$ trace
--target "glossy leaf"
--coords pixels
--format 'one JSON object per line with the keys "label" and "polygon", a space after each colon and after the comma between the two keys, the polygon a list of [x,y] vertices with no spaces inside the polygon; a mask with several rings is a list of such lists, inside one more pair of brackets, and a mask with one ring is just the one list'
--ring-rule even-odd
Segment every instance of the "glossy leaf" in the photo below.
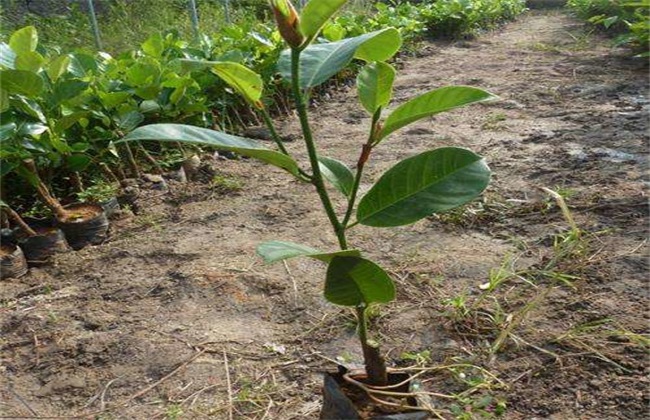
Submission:
{"label": "glossy leaf", "polygon": [[27,122],[20,125],[17,134],[21,136],[27,136],[36,137],[40,135],[48,130],[48,126],[38,122]]}
{"label": "glossy leaf", "polygon": [[300,15],[300,30],[303,35],[308,38],[312,38],[317,35],[321,28],[327,21],[347,0],[330,0],[326,1],[320,0],[311,0],[303,8]]}
{"label": "glossy leaf", "polygon": [[357,77],[357,87],[360,101],[362,105],[371,116],[381,107],[385,107],[390,101],[392,94],[392,89],[395,76],[395,69],[389,64],[382,62],[374,62],[368,64],[362,68]]}
{"label": "glossy leaf", "polygon": [[417,120],[456,108],[470,104],[493,99],[496,97],[488,92],[477,88],[466,86],[447,86],[429,92],[412,99],[395,109],[386,119],[379,137],[384,138],[396,130]]}
{"label": "glossy leaf", "polygon": [[41,70],[42,67],[45,62],[45,58],[37,52],[33,51],[34,52],[28,52],[21,54],[16,57],[14,65],[17,70],[24,70],[36,73]]}
{"label": "glossy leaf", "polygon": [[31,97],[37,96],[43,90],[43,80],[36,74],[29,71],[21,70],[4,70],[0,72],[0,88],[11,94],[19,94]]}
{"label": "glossy leaf", "polygon": [[354,182],[354,176],[351,170],[343,163],[334,159],[320,156],[318,159],[319,161],[319,166],[323,175],[339,192],[348,197],[350,196]]}
{"label": "glossy leaf", "polygon": [[[388,59],[396,53],[401,43],[401,38],[398,31],[392,27],[332,43],[313,44],[308,47],[300,54],[300,86],[304,89],[316,86],[324,82],[344,68],[354,57],[368,61],[383,61]],[[289,80],[291,79],[291,60],[289,51],[283,51],[278,62],[278,69],[282,76]]]}
{"label": "glossy leaf", "polygon": [[15,123],[11,122],[11,123],[0,125],[0,141],[5,141],[12,138],[17,132],[17,126]]}
{"label": "glossy leaf", "polygon": [[319,260],[328,263],[336,256],[360,256],[359,250],[343,250],[329,253],[325,253],[307,246],[290,242],[280,241],[269,241],[258,245],[257,252],[264,260],[268,264],[291,258],[303,256]]}
{"label": "glossy leaf", "polygon": [[58,57],[51,61],[47,69],[47,73],[50,78],[55,83],[61,76],[67,72],[71,61],[69,56],[64,55]]}
{"label": "glossy leaf", "polygon": [[328,265],[325,286],[325,298],[332,303],[345,306],[357,306],[362,305],[367,306],[373,303],[386,303],[392,301],[395,297],[395,288],[392,279],[380,266],[369,260],[360,257],[342,256],[335,256]]}
{"label": "glossy leaf", "polygon": [[238,63],[225,61],[182,60],[183,67],[187,70],[197,70],[203,68],[208,67],[218,76],[247,100],[253,104],[259,101],[261,97],[263,89],[263,82],[260,75]]}
{"label": "glossy leaf", "polygon": [[12,34],[9,41],[9,45],[14,52],[19,56],[23,54],[35,51],[38,44],[38,37],[36,29],[34,26],[27,26],[16,31]]}
{"label": "glossy leaf", "polygon": [[35,118],[44,123],[48,122],[47,121],[44,114],[42,109],[39,104],[35,101],[18,95],[11,99],[11,105],[18,109],[24,113]]}
{"label": "glossy leaf", "polygon": [[187,125],[175,124],[154,124],[137,128],[120,141],[152,140],[163,141],[174,141],[206,145],[217,149],[230,151],[255,158],[286,170],[294,175],[298,176],[298,165],[292,158],[278,152],[268,149],[252,140],[212,130]]}
{"label": "glossy leaf", "polygon": [[116,123],[118,128],[124,132],[128,132],[133,130],[140,124],[145,120],[143,114],[137,111],[131,111],[124,114],[120,115],[115,118]]}
{"label": "glossy leaf", "polygon": [[466,149],[451,147],[445,147],[423,153],[403,160],[387,171],[361,200],[357,210],[357,221],[365,225],[379,227],[399,226],[409,224],[432,214],[446,211],[464,204],[479,196],[487,186],[490,178],[490,171],[483,158]]}
{"label": "glossy leaf", "polygon": [[15,64],[14,66],[16,56],[15,52],[10,48],[8,44],[4,43],[0,43],[0,66],[5,69],[15,69]]}

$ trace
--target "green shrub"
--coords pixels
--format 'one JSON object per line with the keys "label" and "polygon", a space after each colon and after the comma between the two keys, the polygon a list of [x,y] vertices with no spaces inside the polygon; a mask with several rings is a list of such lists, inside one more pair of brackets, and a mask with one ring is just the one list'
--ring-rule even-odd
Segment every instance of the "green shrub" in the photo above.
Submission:
{"label": "green shrub", "polygon": [[615,46],[627,46],[640,56],[649,56],[650,38],[650,0],[569,0],[566,5],[575,16],[592,24],[599,26],[615,36]]}

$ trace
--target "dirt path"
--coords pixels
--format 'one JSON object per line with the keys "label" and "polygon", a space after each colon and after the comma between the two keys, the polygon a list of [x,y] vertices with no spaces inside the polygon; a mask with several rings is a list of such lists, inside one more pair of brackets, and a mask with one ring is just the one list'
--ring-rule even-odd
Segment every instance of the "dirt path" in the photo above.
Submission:
{"label": "dirt path", "polygon": [[[647,71],[615,52],[596,34],[586,34],[578,24],[558,12],[535,13],[477,40],[450,44],[425,44],[420,58],[406,59],[394,94],[398,103],[425,90],[448,84],[483,86],[501,97],[501,101],[461,110],[426,121],[396,134],[378,149],[365,181],[364,189],[397,160],[440,145],[467,146],[488,157],[495,178],[484,199],[460,211],[389,231],[355,228],[350,241],[387,266],[398,283],[398,299],[372,321],[390,358],[398,361],[406,351],[428,366],[449,366],[427,376],[430,390],[457,395],[456,399],[434,401],[448,419],[454,409],[469,416],[487,415],[505,401],[507,419],[643,418],[647,408],[647,286],[647,206],[643,180],[647,165]],[[321,369],[333,367],[325,358],[359,359],[351,315],[325,303],[321,295],[323,266],[303,260],[267,267],[254,254],[255,245],[267,239],[291,240],[330,250],[336,242],[325,223],[313,192],[278,171],[250,161],[218,161],[216,182],[190,185],[173,185],[169,194],[151,193],[138,217],[119,222],[109,243],[60,257],[54,267],[35,269],[24,279],[3,282],[0,291],[0,414],[5,416],[70,415],[114,408],[100,418],[228,418],[230,409],[236,418],[294,419],[317,418]],[[339,92],[318,108],[312,121],[325,155],[353,163],[369,123],[352,92]],[[583,237],[576,241],[567,236],[567,223],[555,204],[539,187],[553,188],[566,195]],[[284,134],[298,134],[295,120],[281,121]],[[487,279],[501,283],[492,293],[480,294]]]}

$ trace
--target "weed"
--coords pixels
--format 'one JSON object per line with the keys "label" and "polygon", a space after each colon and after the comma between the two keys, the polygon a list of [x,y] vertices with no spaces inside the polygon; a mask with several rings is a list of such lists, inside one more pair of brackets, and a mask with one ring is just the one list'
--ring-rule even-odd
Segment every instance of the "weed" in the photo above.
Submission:
{"label": "weed", "polygon": [[244,182],[240,179],[236,177],[230,176],[218,175],[214,175],[210,183],[210,190],[214,193],[225,194],[234,192],[239,191],[243,188]]}
{"label": "weed", "polygon": [[501,123],[507,120],[506,114],[501,113],[491,113],[487,115],[481,127],[485,130],[489,130],[496,131],[505,129],[505,125]]}

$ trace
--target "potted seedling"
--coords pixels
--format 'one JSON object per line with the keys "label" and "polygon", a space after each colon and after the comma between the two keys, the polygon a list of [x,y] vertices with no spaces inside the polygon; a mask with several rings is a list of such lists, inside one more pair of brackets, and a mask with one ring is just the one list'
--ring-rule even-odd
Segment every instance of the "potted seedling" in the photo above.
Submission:
{"label": "potted seedling", "polygon": [[[467,203],[480,195],[489,183],[490,171],[482,157],[464,148],[444,147],[424,152],[403,160],[384,173],[359,201],[358,196],[365,168],[374,150],[394,132],[411,123],[451,109],[491,99],[493,95],[480,89],[464,86],[445,86],[420,95],[387,112],[391,100],[395,69],[387,62],[401,47],[400,33],[392,27],[335,42],[315,43],[321,28],[345,2],[311,0],[298,15],[288,0],[272,0],[271,5],[281,34],[290,47],[279,58],[278,71],[290,83],[309,161],[309,169],[303,169],[280,141],[262,101],[262,82],[258,75],[236,63],[220,62],[204,63],[253,105],[264,118],[279,150],[271,150],[251,140],[211,130],[176,124],[158,124],[141,127],[129,134],[123,141],[153,140],[198,143],[256,158],[285,170],[298,179],[314,187],[338,241],[338,249],[323,251],[304,245],[281,241],[264,242],[258,248],[258,253],[269,263],[301,256],[315,259],[327,264],[323,295],[331,303],[352,308],[357,316],[357,329],[365,368],[326,376],[322,418],[361,418],[360,410],[382,413],[402,410],[410,413],[395,417],[391,414],[379,414],[378,418],[422,418],[426,415],[408,399],[409,378],[397,377],[386,365],[378,343],[371,337],[367,327],[369,307],[390,302],[395,298],[395,286],[388,273],[348,242],[348,233],[354,226],[362,225],[381,228],[411,224],[432,214],[446,211]],[[358,146],[360,150],[354,171],[343,162],[321,155],[309,124],[308,105],[310,91],[346,67],[354,58],[365,63],[357,76],[357,90],[362,107],[371,117],[368,138]],[[336,213],[330,190],[335,189],[345,204],[345,212]],[[356,407],[341,388],[360,390],[362,397],[355,402],[366,406]]]}
{"label": "potted seedling", "polygon": [[23,220],[21,216],[5,203],[4,201],[0,200],[0,209],[18,228],[21,232],[18,241],[27,261],[31,265],[41,265],[47,263],[55,253],[65,252],[70,249],[68,244],[62,231],[55,227],[38,227],[32,228]]}

